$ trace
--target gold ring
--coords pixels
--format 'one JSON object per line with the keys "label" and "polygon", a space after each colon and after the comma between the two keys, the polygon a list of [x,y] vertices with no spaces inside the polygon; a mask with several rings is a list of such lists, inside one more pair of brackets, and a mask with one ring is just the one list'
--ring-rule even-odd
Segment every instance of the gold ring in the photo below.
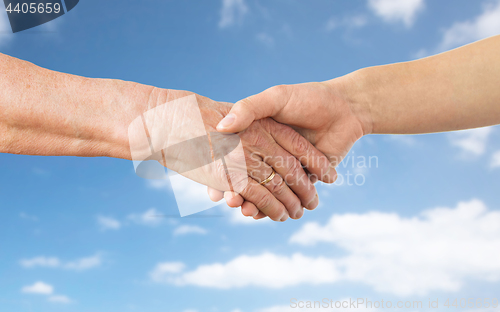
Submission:
{"label": "gold ring", "polygon": [[273,171],[271,175],[266,179],[264,181],[260,182],[260,185],[265,185],[271,181],[275,176],[276,175],[276,171],[273,169],[272,169]]}

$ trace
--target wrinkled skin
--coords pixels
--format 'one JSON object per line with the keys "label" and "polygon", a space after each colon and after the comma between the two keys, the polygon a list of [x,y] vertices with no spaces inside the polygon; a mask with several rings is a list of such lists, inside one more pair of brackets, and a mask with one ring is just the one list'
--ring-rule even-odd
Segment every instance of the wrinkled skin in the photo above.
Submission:
{"label": "wrinkled skin", "polygon": [[[327,158],[290,127],[281,124],[271,119],[263,119],[253,123],[249,128],[238,134],[243,148],[241,153],[236,152],[228,154],[225,160],[228,167],[236,163],[237,170],[230,172],[226,171],[220,160],[203,167],[186,172],[180,169],[207,157],[213,158],[221,144],[210,141],[210,155],[199,155],[200,148],[186,148],[169,155],[164,153],[158,161],[169,168],[193,180],[220,191],[229,191],[228,196],[241,199],[239,205],[244,204],[263,213],[276,221],[283,221],[290,217],[296,219],[302,216],[304,207],[312,210],[319,204],[315,188],[308,175],[297,158],[319,159],[322,164],[308,169],[320,172],[327,163]],[[183,99],[194,94],[186,91],[166,90],[155,89],[144,115],[150,134],[156,152],[172,143],[176,143],[200,134],[199,129],[194,129],[197,122],[195,113],[185,108],[187,104],[175,105],[171,104],[175,100]],[[233,104],[214,101],[205,97],[195,95],[206,133],[217,133],[216,126],[230,110]],[[281,146],[288,146],[299,142],[300,149],[293,156]],[[278,173],[266,186],[258,184],[272,174],[273,167]],[[243,159],[248,171],[243,176],[241,172]],[[229,179],[232,184],[228,186],[225,182]],[[175,125],[169,128],[165,124]],[[147,116],[147,111],[154,112]]]}

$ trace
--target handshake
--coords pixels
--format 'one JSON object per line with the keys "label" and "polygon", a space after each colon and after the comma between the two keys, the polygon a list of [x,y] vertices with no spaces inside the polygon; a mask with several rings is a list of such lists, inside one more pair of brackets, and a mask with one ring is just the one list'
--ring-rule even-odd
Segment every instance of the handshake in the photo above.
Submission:
{"label": "handshake", "polygon": [[[305,209],[312,210],[318,206],[319,198],[314,185],[317,181],[332,183],[336,180],[336,167],[360,137],[370,132],[370,126],[364,108],[352,102],[342,85],[348,77],[342,77],[327,82],[277,86],[233,104],[218,102],[186,91],[153,89],[150,100],[143,113],[130,124],[128,131],[132,159],[138,175],[147,178],[164,178],[164,166],[192,180],[207,186],[210,200],[219,201],[224,198],[229,206],[242,208],[243,215],[257,219],[268,217],[275,221],[302,218]],[[163,165],[155,168],[158,163]]]}
{"label": "handshake", "polygon": [[301,218],[305,209],[312,210],[318,206],[319,200],[314,184],[318,181],[333,183],[337,176],[335,169],[358,139],[367,134],[414,134],[461,130],[500,124],[500,36],[494,36],[454,50],[415,61],[365,68],[328,81],[273,87],[234,104],[219,102],[185,91],[160,89],[126,81],[86,78],[50,71],[0,53],[0,153],[53,156],[110,157],[133,160],[137,174],[147,178],[165,178],[164,166],[208,187],[208,194],[213,201],[224,199],[232,207],[242,207],[242,214],[256,219],[268,217],[276,221]]}

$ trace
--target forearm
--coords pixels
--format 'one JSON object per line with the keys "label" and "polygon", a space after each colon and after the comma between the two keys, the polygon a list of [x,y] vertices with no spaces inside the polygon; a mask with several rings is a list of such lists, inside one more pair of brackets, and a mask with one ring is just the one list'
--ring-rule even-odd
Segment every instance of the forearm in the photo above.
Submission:
{"label": "forearm", "polygon": [[148,104],[149,97],[154,88],[130,82],[105,79],[92,79],[60,73],[41,68],[30,63],[0,54],[0,152],[31,155],[104,156],[130,159],[128,145],[127,128],[131,121],[141,113]]}
{"label": "forearm", "polygon": [[438,55],[415,61],[363,69],[345,77],[344,80],[351,81],[352,88],[348,88],[350,101],[359,107],[363,107],[370,117],[368,129],[370,133],[386,133],[401,134],[424,133],[457,130],[500,124],[500,36],[490,38]]}

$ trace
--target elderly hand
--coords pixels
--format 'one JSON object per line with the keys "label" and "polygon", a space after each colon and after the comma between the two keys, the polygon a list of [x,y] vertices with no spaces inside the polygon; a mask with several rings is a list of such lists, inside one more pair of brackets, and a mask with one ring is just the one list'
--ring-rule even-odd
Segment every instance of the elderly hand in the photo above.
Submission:
{"label": "elderly hand", "polygon": [[[200,144],[190,146],[184,144],[182,148],[172,150],[166,147],[200,136],[204,133],[217,133],[216,126],[231,109],[232,104],[219,102],[185,91],[154,89],[141,115],[136,118],[129,129],[133,160],[143,160],[154,151],[158,161],[169,168],[191,179],[208,186],[215,190],[228,192],[226,198],[233,201],[245,211],[254,211],[256,215],[259,211],[276,221],[283,221],[290,217],[296,219],[303,215],[303,207],[314,209],[318,204],[318,197],[314,186],[298,159],[309,165],[308,172],[319,175],[329,167],[327,158],[290,127],[278,123],[271,119],[263,119],[255,122],[238,135],[243,147],[241,156],[236,153],[228,154],[227,164],[247,164],[244,176],[241,171],[227,172],[220,162],[204,160],[217,160],[216,154],[220,154],[218,150],[221,140],[214,141],[212,134],[206,139],[208,148],[204,151]],[[139,135],[145,123],[148,129],[147,134],[149,140],[141,139]],[[273,167],[276,172],[275,177],[265,185],[259,184],[273,174]],[[200,163],[208,165],[195,170],[186,169]],[[227,177],[230,182],[230,188],[225,182]],[[197,129],[199,123],[204,129]],[[142,142],[148,143],[141,147]]]}

